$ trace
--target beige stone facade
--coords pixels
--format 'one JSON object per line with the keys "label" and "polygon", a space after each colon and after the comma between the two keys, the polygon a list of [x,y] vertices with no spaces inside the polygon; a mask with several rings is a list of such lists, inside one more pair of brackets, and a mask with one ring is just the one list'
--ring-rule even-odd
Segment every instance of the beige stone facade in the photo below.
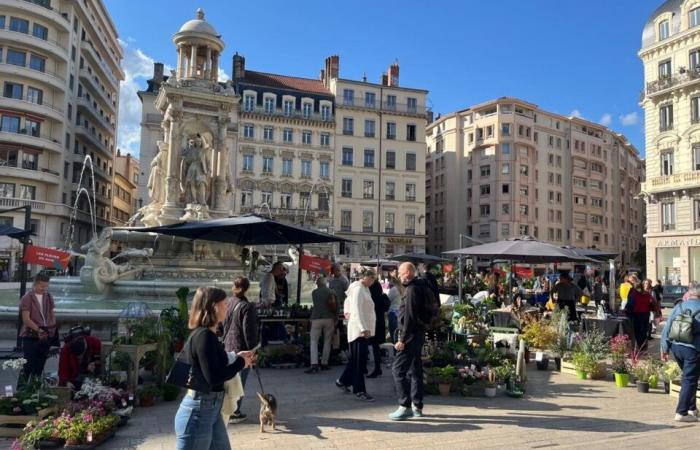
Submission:
{"label": "beige stone facade", "polygon": [[669,283],[687,284],[691,281],[700,281],[700,25],[700,1],[692,0],[665,1],[650,18],[643,31],[642,47],[638,54],[644,65],[645,86],[640,99],[645,112],[646,165],[647,180],[642,189],[647,205],[647,273],[649,277]]}
{"label": "beige stone facade", "polygon": [[321,75],[335,98],[335,133],[334,228],[336,233],[356,242],[341,246],[341,259],[353,260],[392,256],[401,252],[425,252],[425,129],[428,119],[426,104],[427,91],[399,86],[399,64],[392,65],[379,84],[340,78],[339,56],[330,56]]}
{"label": "beige stone facade", "polygon": [[528,235],[556,244],[618,252],[620,264],[629,265],[631,257],[639,248],[644,230],[644,203],[637,198],[644,175],[643,165],[635,148],[622,136],[600,125],[576,118],[565,117],[542,110],[535,105],[515,98],[503,97],[441,117],[427,127],[426,195],[428,251],[435,254],[481,242],[490,242],[521,235]]}
{"label": "beige stone facade", "polygon": [[[33,1],[7,0],[0,3],[0,82],[3,92],[0,102],[0,209],[30,204],[32,208],[32,227],[37,235],[32,240],[38,245],[63,248],[72,235],[74,246],[86,242],[92,235],[88,202],[84,194],[79,201],[75,225],[71,234],[71,216],[78,191],[83,160],[89,155],[93,163],[95,178],[95,215],[98,229],[111,223],[111,198],[113,159],[116,136],[119,84],[123,76],[120,63],[123,56],[115,27],[102,1],[98,0],[81,1],[53,0]],[[0,243],[0,265],[10,264],[13,270],[18,248],[17,242],[4,239]],[[24,225],[23,212],[1,214],[0,220],[20,227]],[[82,186],[92,195],[92,181],[88,182],[89,169],[84,176]]]}
{"label": "beige stone facade", "polygon": [[122,155],[118,149],[115,157],[113,169],[114,176],[112,190],[112,219],[114,224],[118,226],[124,226],[136,212],[137,208],[137,189],[140,175],[139,160],[128,154]]}

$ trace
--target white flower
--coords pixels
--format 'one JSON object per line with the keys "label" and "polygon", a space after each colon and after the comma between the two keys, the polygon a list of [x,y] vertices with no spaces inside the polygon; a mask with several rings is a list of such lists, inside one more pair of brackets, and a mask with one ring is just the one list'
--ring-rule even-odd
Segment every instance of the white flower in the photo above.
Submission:
{"label": "white flower", "polygon": [[3,370],[8,370],[8,369],[16,371],[18,371],[22,370],[27,361],[25,358],[18,358],[9,360],[3,362],[2,367]]}

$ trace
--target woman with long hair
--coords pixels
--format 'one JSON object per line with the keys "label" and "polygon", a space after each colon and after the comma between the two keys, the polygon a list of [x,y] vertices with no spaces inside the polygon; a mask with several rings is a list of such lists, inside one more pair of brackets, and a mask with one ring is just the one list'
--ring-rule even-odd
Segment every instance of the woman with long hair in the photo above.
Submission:
{"label": "woman with long hair", "polygon": [[189,314],[190,335],[183,351],[188,353],[191,370],[190,388],[181,403],[174,420],[177,450],[230,450],[231,446],[221,414],[221,409],[224,397],[224,383],[243,369],[251,366],[256,360],[254,352],[227,353],[217,337],[218,326],[226,319],[227,309],[226,294],[223,290],[212,287],[197,288]]}
{"label": "woman with long hair", "polygon": [[643,283],[636,281],[629,293],[626,310],[631,318],[633,323],[636,345],[640,349],[645,349],[647,344],[648,332],[650,324],[649,322],[650,314],[652,308],[651,283]]}

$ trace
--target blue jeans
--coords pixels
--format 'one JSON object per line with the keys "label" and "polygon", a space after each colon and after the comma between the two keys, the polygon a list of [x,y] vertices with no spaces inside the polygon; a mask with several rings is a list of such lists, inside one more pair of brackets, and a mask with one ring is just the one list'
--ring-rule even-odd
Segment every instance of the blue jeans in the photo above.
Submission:
{"label": "blue jeans", "polygon": [[700,352],[694,348],[674,343],[671,349],[672,354],[682,370],[682,375],[681,388],[676,413],[683,415],[687,415],[688,411],[697,410],[696,397],[696,392],[698,388],[698,381],[700,374]]}
{"label": "blue jeans", "polygon": [[229,439],[221,414],[224,392],[212,392],[208,394],[190,391],[183,399],[175,416],[176,450],[231,450]]}
{"label": "blue jeans", "polygon": [[398,313],[394,311],[388,311],[388,323],[391,340],[392,343],[396,343],[396,330],[398,327]]}
{"label": "blue jeans", "polygon": [[[243,368],[239,373],[241,380],[241,382],[244,389],[246,384],[248,373],[249,375],[250,368]],[[237,407],[235,413],[236,414],[240,414],[240,409],[242,402],[243,397],[240,397],[237,403]]]}

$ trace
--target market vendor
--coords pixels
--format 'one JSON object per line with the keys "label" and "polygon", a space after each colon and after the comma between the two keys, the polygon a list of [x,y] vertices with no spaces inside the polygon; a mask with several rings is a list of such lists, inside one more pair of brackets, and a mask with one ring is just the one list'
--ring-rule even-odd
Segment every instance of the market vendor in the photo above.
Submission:
{"label": "market vendor", "polygon": [[59,379],[59,386],[67,386],[73,389],[79,389],[86,376],[99,376],[101,372],[101,342],[98,338],[88,335],[85,336],[81,335],[73,338],[60,349],[58,373]]}
{"label": "market vendor", "polygon": [[557,296],[556,302],[561,309],[568,308],[568,321],[578,321],[578,316],[576,308],[576,304],[583,294],[580,288],[572,282],[571,276],[567,272],[562,272],[558,281],[551,290],[551,296]]}

